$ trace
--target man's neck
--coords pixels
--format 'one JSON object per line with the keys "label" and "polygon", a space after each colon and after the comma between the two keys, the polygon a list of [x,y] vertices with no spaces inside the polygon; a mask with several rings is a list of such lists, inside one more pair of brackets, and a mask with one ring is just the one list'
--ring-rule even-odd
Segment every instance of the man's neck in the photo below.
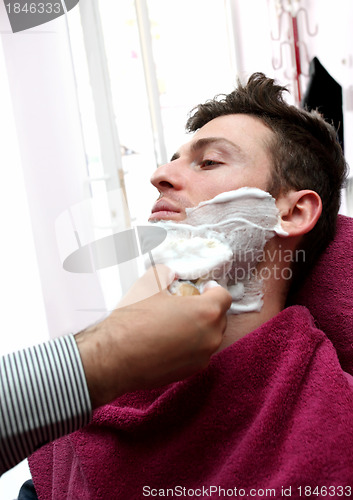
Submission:
{"label": "man's neck", "polygon": [[227,327],[221,344],[217,352],[218,352],[224,349],[249,333],[255,330],[275,316],[282,310],[284,309],[285,301],[285,297],[277,291],[273,292],[269,287],[268,291],[264,293],[263,302],[263,306],[259,312],[248,312],[246,313],[229,315],[227,321]]}

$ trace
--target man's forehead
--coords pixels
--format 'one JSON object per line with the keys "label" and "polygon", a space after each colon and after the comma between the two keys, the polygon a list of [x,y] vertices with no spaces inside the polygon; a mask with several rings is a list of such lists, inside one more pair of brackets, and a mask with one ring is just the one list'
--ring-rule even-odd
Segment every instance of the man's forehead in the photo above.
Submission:
{"label": "man's forehead", "polygon": [[180,155],[182,153],[190,151],[190,152],[195,153],[201,150],[209,147],[216,146],[231,149],[240,154],[242,150],[240,146],[225,137],[219,136],[214,136],[204,137],[198,138],[196,134],[192,140],[180,147],[176,155]]}
{"label": "man's forehead", "polygon": [[178,159],[182,154],[190,152],[193,153],[206,147],[217,146],[230,150],[239,155],[246,156],[246,145],[251,143],[252,149],[256,143],[261,149],[264,145],[263,140],[267,140],[273,132],[258,118],[250,115],[240,114],[230,114],[217,117],[207,123],[196,132],[190,141],[181,146],[171,159]]}

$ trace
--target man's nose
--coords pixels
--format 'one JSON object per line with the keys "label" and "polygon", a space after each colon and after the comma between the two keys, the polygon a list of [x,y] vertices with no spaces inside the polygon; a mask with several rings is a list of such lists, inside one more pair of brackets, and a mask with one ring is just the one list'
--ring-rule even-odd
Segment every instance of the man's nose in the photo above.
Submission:
{"label": "man's nose", "polygon": [[178,190],[182,189],[183,183],[183,175],[180,168],[180,164],[178,167],[176,164],[178,160],[175,160],[159,167],[153,174],[151,178],[151,183],[161,192],[165,192],[169,190]]}

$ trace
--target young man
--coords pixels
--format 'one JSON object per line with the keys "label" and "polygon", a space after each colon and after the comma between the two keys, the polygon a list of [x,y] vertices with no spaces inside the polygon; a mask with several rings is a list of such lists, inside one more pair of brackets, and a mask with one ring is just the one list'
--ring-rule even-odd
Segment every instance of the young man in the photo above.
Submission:
{"label": "young man", "polygon": [[[264,257],[257,267],[270,270],[263,284],[263,304],[261,309],[229,316],[225,335],[219,350],[205,370],[187,379],[156,390],[129,392],[96,412],[92,423],[88,428],[39,451],[30,461],[35,485],[42,498],[142,498],[146,496],[222,497],[229,496],[275,497],[313,495],[350,496],[353,479],[353,394],[349,379],[340,367],[335,351],[323,332],[317,329],[307,309],[297,306],[285,307],[289,291],[300,284],[307,262],[311,265],[333,236],[346,164],[333,129],[318,116],[287,105],[282,98],[283,89],[261,74],[255,74],[242,86],[227,96],[210,101],[196,108],[188,122],[188,129],[197,133],[173,157],[171,162],[157,170],[152,179],[161,196],[152,210],[150,221],[170,220],[177,223],[184,221],[191,208],[222,193],[247,187],[269,192],[276,200],[281,228],[266,244]],[[281,272],[289,263],[281,257],[299,249],[305,250],[305,262],[293,263],[291,280]],[[127,356],[125,365],[134,373],[134,367]]]}
{"label": "young man", "polygon": [[[186,217],[185,208],[192,207],[221,193],[248,186],[267,191],[275,198],[285,236],[277,236],[268,242],[260,267],[273,269],[265,284],[264,305],[259,313],[231,317],[223,345],[231,343],[271,318],[283,309],[287,300],[290,285],[293,291],[334,235],[342,185],[346,174],[346,163],[334,131],[320,116],[308,113],[285,104],[282,97],[283,90],[261,74],[253,74],[246,87],[241,87],[222,99],[215,99],[195,108],[187,124],[187,129],[195,134],[189,143],[180,148],[169,163],[157,169],[151,180],[160,193],[160,197],[152,210],[151,221],[166,219],[180,222]],[[284,260],[283,255],[293,255],[291,281],[283,271],[288,268],[288,259]],[[295,262],[295,255],[303,255],[299,262]],[[295,251],[300,248],[305,251],[301,254]]]}

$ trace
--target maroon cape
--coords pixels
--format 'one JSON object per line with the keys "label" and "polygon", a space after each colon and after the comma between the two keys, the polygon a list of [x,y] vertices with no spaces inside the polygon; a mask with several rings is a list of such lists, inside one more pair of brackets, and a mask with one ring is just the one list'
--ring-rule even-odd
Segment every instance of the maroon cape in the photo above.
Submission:
{"label": "maroon cape", "polygon": [[139,499],[154,495],[160,497],[185,492],[184,498],[201,497],[224,498],[226,490],[259,498],[266,496],[262,490],[272,489],[271,498],[282,498],[282,487],[293,498],[349,497],[353,481],[353,392],[351,386],[352,377],[342,370],[335,349],[324,333],[316,328],[313,320],[306,307],[292,306],[213,357],[208,368],[197,375],[158,390],[136,392],[124,396],[95,412],[92,424],[84,429],[40,449],[28,460],[39,499],[124,499]]}

